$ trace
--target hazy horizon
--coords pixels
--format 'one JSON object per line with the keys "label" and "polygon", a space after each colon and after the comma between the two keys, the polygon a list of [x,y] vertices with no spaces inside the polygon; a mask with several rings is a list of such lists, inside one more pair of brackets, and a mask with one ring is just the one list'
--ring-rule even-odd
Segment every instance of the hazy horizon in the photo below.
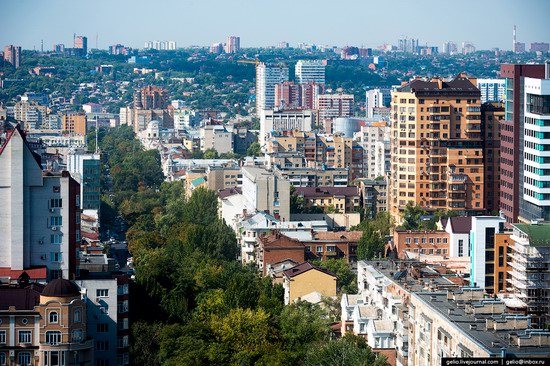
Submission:
{"label": "hazy horizon", "polygon": [[329,0],[278,1],[275,5],[249,0],[221,1],[217,0],[189,1],[164,0],[154,3],[155,9],[146,0],[97,0],[92,2],[53,0],[1,1],[0,8],[4,14],[0,45],[14,44],[26,49],[40,49],[42,40],[46,51],[59,42],[72,48],[73,34],[88,36],[88,48],[96,48],[96,33],[99,49],[105,49],[110,45],[119,43],[136,48],[143,48],[145,41],[166,40],[176,41],[179,48],[193,45],[206,46],[219,42],[225,42],[228,35],[241,36],[241,47],[268,47],[284,41],[295,47],[298,43],[313,43],[319,45],[376,47],[385,43],[396,45],[398,39],[406,37],[418,39],[422,45],[442,47],[443,42],[452,41],[459,45],[464,41],[470,41],[479,49],[489,49],[496,47],[509,51],[512,46],[512,28],[517,25],[517,41],[526,43],[528,50],[530,42],[550,42],[550,26],[546,18],[550,11],[550,1],[546,0],[493,0],[483,1],[465,0],[455,3],[430,0],[415,2],[404,0],[375,3],[357,0],[337,3]]}

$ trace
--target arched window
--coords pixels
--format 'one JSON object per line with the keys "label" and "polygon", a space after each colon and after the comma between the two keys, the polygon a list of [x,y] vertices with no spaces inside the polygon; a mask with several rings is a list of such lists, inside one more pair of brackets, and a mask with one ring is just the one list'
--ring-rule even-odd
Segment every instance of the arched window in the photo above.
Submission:
{"label": "arched window", "polygon": [[57,312],[53,311],[49,313],[49,323],[53,324],[57,324],[59,321],[59,317]]}
{"label": "arched window", "polygon": [[73,322],[76,323],[81,322],[81,312],[80,310],[76,310],[74,311]]}

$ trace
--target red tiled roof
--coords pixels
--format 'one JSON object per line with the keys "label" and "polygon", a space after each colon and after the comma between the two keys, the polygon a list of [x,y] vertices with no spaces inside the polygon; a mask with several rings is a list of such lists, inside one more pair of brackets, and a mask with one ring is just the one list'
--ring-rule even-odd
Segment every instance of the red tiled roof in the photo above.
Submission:
{"label": "red tiled roof", "polygon": [[22,270],[13,270],[10,268],[0,268],[0,277],[10,277],[14,279],[18,278],[23,272],[27,273],[31,279],[47,279],[47,267],[41,267],[39,268],[33,268]]}
{"label": "red tiled roof", "polygon": [[237,187],[231,187],[233,188],[229,188],[223,189],[218,191],[218,196],[220,199],[224,199],[230,196],[231,196],[242,193],[241,188]]}

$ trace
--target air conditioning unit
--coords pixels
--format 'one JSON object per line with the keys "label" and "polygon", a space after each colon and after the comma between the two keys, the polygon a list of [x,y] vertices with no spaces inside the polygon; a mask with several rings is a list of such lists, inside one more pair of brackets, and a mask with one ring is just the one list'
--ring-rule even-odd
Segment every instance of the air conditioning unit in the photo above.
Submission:
{"label": "air conditioning unit", "polygon": [[101,300],[102,299],[98,297],[95,299],[96,303],[99,303]]}
{"label": "air conditioning unit", "polygon": [[59,229],[56,227],[51,227],[52,232],[53,231],[57,231]]}
{"label": "air conditioning unit", "polygon": [[38,244],[44,244],[44,240],[38,240]]}
{"label": "air conditioning unit", "polygon": [[40,257],[42,260],[46,260],[47,258],[47,256],[45,255],[41,255],[41,257]]}
{"label": "air conditioning unit", "polygon": [[50,208],[50,212],[53,213],[55,212],[55,209],[54,208]]}

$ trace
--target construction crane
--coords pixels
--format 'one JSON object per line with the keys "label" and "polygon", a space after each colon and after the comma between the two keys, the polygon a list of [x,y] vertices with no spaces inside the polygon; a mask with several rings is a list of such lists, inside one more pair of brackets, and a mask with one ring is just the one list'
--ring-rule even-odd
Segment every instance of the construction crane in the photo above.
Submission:
{"label": "construction crane", "polygon": [[253,64],[257,65],[256,66],[261,63],[259,59],[257,58],[254,60],[239,60],[236,62],[240,63]]}

